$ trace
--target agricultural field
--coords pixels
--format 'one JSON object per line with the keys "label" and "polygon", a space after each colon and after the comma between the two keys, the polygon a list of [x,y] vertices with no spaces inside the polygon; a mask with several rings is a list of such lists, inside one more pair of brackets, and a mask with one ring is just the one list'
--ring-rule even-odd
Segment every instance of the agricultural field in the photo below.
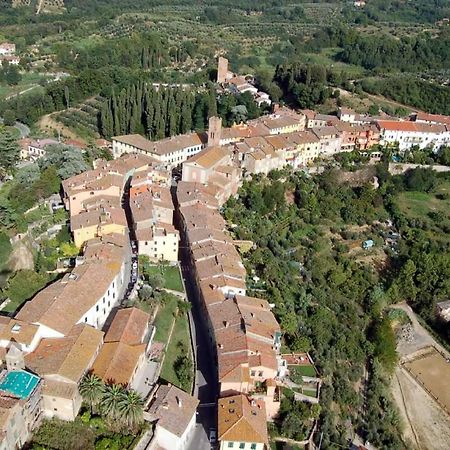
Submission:
{"label": "agricultural field", "polygon": [[425,389],[437,402],[446,412],[450,414],[450,364],[446,358],[434,348],[430,348],[428,351],[420,353],[417,357],[410,361],[404,363],[403,365],[408,371]]}
{"label": "agricultural field", "polygon": [[78,136],[86,138],[92,138],[99,137],[98,130],[98,117],[103,99],[100,95],[87,100],[75,108],[66,109],[55,116],[56,120],[72,131]]}
{"label": "agricultural field", "polygon": [[9,85],[4,82],[0,82],[0,100],[2,100],[17,94],[21,92],[26,91],[33,89],[42,89],[39,84],[42,80],[46,80],[48,78],[41,74],[32,72],[27,72],[22,75],[22,80],[16,85]]}

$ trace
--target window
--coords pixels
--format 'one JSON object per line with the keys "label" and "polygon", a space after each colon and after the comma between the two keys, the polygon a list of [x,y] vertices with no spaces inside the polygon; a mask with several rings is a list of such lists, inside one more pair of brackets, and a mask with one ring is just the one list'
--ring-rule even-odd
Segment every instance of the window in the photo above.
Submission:
{"label": "window", "polygon": [[228,448],[233,448],[234,447],[234,443],[232,442],[228,442]]}
{"label": "window", "polygon": [[245,449],[245,443],[241,442],[239,445],[239,449]]}
{"label": "window", "polygon": [[85,322],[86,324],[87,322],[87,318],[86,316],[84,320]]}
{"label": "window", "polygon": [[100,311],[99,310],[99,305],[96,305],[96,312]]}
{"label": "window", "polygon": [[256,450],[257,444],[256,443],[252,443],[251,446],[251,450]]}

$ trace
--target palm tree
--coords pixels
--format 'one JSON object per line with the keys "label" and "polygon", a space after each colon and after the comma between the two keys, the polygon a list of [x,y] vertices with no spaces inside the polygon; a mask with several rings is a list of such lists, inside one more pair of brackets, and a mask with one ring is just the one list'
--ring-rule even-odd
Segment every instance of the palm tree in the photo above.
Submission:
{"label": "palm tree", "polygon": [[104,391],[104,385],[102,380],[96,375],[91,373],[86,375],[81,382],[79,388],[80,393],[82,396],[84,401],[89,405],[91,410],[91,414],[93,413],[94,409],[98,404],[101,399],[102,395]]}
{"label": "palm tree", "polygon": [[123,400],[125,396],[125,391],[122,385],[114,384],[109,384],[105,386],[105,388],[102,397],[100,401],[100,410],[102,414],[105,418],[109,420],[112,426],[117,425],[120,418],[119,405]]}
{"label": "palm tree", "polygon": [[119,409],[120,419],[126,427],[132,430],[136,430],[142,424],[143,420],[143,410],[144,402],[140,394],[133,390],[127,390],[119,404]]}

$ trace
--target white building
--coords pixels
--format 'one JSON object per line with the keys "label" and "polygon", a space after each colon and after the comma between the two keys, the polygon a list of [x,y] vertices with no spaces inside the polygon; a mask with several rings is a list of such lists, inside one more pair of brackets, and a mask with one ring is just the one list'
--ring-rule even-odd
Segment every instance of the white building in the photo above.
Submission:
{"label": "white building", "polygon": [[391,145],[398,144],[400,151],[408,150],[415,146],[419,147],[420,149],[431,148],[436,152],[442,146],[450,144],[450,133],[449,128],[442,124],[434,124],[419,122],[404,121],[384,120],[379,120],[377,123],[381,135],[380,140],[380,145]]}
{"label": "white building", "polygon": [[155,423],[154,436],[148,450],[162,449],[167,450],[184,450],[188,445],[195,427],[196,419],[196,409],[200,401],[174,386],[166,386],[164,385],[159,387],[149,408],[146,419]]}
{"label": "white building", "polygon": [[27,157],[32,160],[36,160],[46,155],[46,147],[49,145],[56,145],[60,143],[56,140],[52,139],[40,139],[31,142],[28,146],[28,152]]}
{"label": "white building", "polygon": [[139,153],[154,157],[155,159],[164,163],[168,167],[174,167],[185,161],[190,157],[201,151],[206,146],[206,136],[198,133],[191,133],[183,135],[175,136],[154,142],[136,134],[132,135],[118,136],[112,138],[113,146],[113,155],[115,159],[126,153]]}
{"label": "white building", "polygon": [[15,44],[6,42],[0,44],[0,55],[14,55],[16,51],[16,47]]}
{"label": "white building", "polygon": [[31,300],[26,303],[17,315],[16,319],[39,326],[41,337],[62,337],[67,335],[75,324],[87,324],[96,328],[101,329],[111,311],[119,302],[125,281],[125,263],[127,250],[126,243],[126,237],[119,235],[109,235],[102,238],[93,239],[87,243],[83,257],[73,271],[41,291]]}

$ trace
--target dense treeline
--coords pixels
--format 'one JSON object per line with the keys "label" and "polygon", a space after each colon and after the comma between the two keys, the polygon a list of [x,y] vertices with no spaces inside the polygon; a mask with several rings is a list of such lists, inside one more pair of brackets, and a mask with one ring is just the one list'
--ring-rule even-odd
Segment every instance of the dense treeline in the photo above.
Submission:
{"label": "dense treeline", "polygon": [[160,69],[169,64],[169,57],[164,44],[157,35],[137,35],[130,39],[118,39],[76,51],[65,45],[58,45],[56,53],[61,66],[73,72],[72,76],[47,84],[43,89],[34,91],[11,99],[0,104],[0,115],[8,110],[15,115],[15,118],[27,124],[31,124],[37,121],[42,115],[68,108],[89,97],[99,94],[106,97],[112,94],[112,88],[121,89],[136,82],[144,76],[148,79],[161,78]]}
{"label": "dense treeline", "polygon": [[450,68],[450,31],[445,29],[436,36],[432,36],[428,33],[410,37],[404,36],[400,39],[381,33],[370,35],[363,34],[352,28],[341,26],[339,27],[328,27],[317,31],[310,40],[305,41],[303,37],[292,38],[292,42],[299,50],[308,51],[319,51],[323,48],[338,47],[343,50],[336,55],[337,60],[363,67],[370,70],[388,70],[392,69],[406,71],[446,68]]}
{"label": "dense treeline", "polygon": [[130,85],[118,94],[113,93],[101,109],[99,121],[100,125],[99,130],[102,135],[106,137],[123,134],[138,133],[142,134],[153,140],[188,132],[192,130],[201,131],[206,129],[209,117],[216,115],[222,117],[224,125],[255,118],[262,114],[262,110],[257,107],[251,95],[247,93],[238,96],[228,95],[217,96],[214,86],[210,85],[205,89],[196,89],[184,87],[154,87],[143,81]]}
{"label": "dense treeline", "polygon": [[[263,296],[275,304],[274,311],[280,322],[286,342],[292,350],[311,352],[325,380],[321,395],[321,429],[324,433],[322,447],[346,446],[346,432],[349,421],[361,435],[379,448],[399,449],[404,447],[400,437],[399,418],[389,392],[389,377],[397,361],[395,337],[388,307],[390,303],[406,300],[432,325],[439,329],[434,318],[435,303],[450,295],[450,258],[448,236],[450,219],[441,213],[434,212],[428,221],[405,217],[396,205],[399,197],[405,191],[437,192],[441,183],[448,183],[448,175],[438,175],[430,170],[416,169],[402,176],[391,177],[383,163],[375,169],[381,185],[377,191],[368,185],[353,187],[340,181],[339,172],[333,170],[316,177],[306,177],[299,173],[272,173],[267,177],[254,177],[253,181],[244,183],[238,200],[230,199],[225,208],[224,214],[228,221],[236,225],[233,231],[239,239],[251,239],[256,245],[244,260],[247,270],[261,278],[262,282],[256,285],[250,295]],[[372,237],[380,247],[384,241],[382,228],[376,232],[371,223],[382,220],[393,219],[402,238],[397,251],[390,254],[388,272],[349,253],[349,241]],[[364,403],[362,392],[356,388],[366,369],[370,374]],[[363,232],[352,231],[363,225],[370,226]],[[449,335],[440,330],[448,340]]]}
{"label": "dense treeline", "polygon": [[450,88],[447,86],[441,86],[435,83],[424,81],[412,76],[399,76],[395,77],[382,78],[378,79],[368,78],[362,80],[358,83],[364,91],[373,94],[379,94],[405,104],[430,112],[450,115]]}
{"label": "dense treeline", "polygon": [[150,138],[156,140],[168,136],[185,133],[193,129],[203,129],[209,116],[216,114],[217,110],[215,92],[196,93],[189,89],[175,88],[153,88],[142,81],[124,90],[117,95],[113,94],[101,110],[100,121],[101,133],[106,136],[135,133],[145,134]]}
{"label": "dense treeline", "polygon": [[[369,223],[386,215],[382,207],[382,195],[368,187],[354,188],[338,182],[334,171],[312,179],[300,174],[273,174],[268,178],[256,179],[249,183],[244,183],[239,200],[230,199],[225,210],[226,219],[238,226],[234,229],[238,239],[251,239],[257,247],[243,260],[250,274],[252,269],[265,283],[250,294],[261,295],[260,287],[267,291],[261,294],[275,304],[275,312],[279,320],[287,343],[293,351],[310,351],[326,381],[321,392],[323,448],[334,448],[333,444],[346,446],[346,433],[341,433],[347,420],[375,445],[393,449],[402,449],[395,410],[390,401],[384,401],[388,394],[382,375],[373,378],[373,397],[370,402],[370,415],[362,416],[361,409],[364,399],[355,386],[362,376],[368,359],[375,358],[383,374],[390,372],[396,360],[394,335],[385,332],[386,317],[382,310],[387,301],[387,294],[383,279],[370,265],[358,262],[348,254],[348,248],[340,238],[330,238],[330,230],[348,239],[345,230],[348,225]],[[282,177],[287,177],[287,182],[278,181]]]}
{"label": "dense treeline", "polygon": [[442,32],[438,37],[432,38],[428,36],[424,37],[403,37],[400,39],[396,39],[388,35],[370,36],[364,36],[360,35],[356,38],[355,42],[344,45],[342,51],[338,55],[338,59],[347,63],[361,66],[367,69],[397,69],[403,71],[408,71],[430,69],[450,68],[450,33],[446,32]]}
{"label": "dense treeline", "polygon": [[274,80],[282,90],[284,98],[289,102],[293,103],[295,107],[306,108],[312,108],[317,105],[323,103],[332,96],[333,92],[328,86],[328,84],[338,85],[344,83],[347,78],[345,73],[333,71],[322,65],[300,64],[293,64],[291,65],[283,65],[277,66],[275,73]]}
{"label": "dense treeline", "polygon": [[55,50],[58,62],[61,67],[76,72],[88,69],[100,69],[106,67],[126,67],[130,69],[155,70],[168,64],[169,60],[167,45],[157,34],[137,34],[129,38],[122,38],[105,41],[93,46],[86,46],[79,48],[75,48],[69,44],[57,44]]}
{"label": "dense treeline", "polygon": [[405,22],[432,23],[450,15],[450,0],[416,0],[413,2],[389,1],[385,0],[371,0],[362,8],[349,7],[344,9],[344,14],[348,20],[360,24],[368,24],[381,21],[388,22]]}

